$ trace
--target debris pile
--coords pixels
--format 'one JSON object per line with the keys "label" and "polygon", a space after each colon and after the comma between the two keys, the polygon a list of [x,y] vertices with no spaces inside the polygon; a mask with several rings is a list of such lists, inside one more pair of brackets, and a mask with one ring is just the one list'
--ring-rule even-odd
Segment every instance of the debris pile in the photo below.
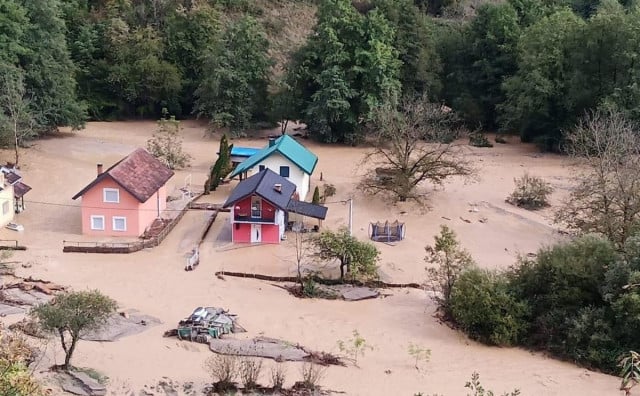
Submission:
{"label": "debris pile", "polygon": [[177,328],[165,332],[164,336],[167,337],[175,336],[182,339],[208,344],[211,339],[217,339],[226,334],[241,332],[246,331],[237,322],[237,315],[231,314],[227,311],[221,308],[209,307],[199,307],[194,310],[192,314],[185,319],[180,321]]}
{"label": "debris pile", "polygon": [[46,302],[52,299],[55,294],[66,290],[63,286],[51,282],[38,279],[13,277],[13,279],[3,284],[0,289],[0,316],[4,316],[13,314],[24,313],[32,306]]}

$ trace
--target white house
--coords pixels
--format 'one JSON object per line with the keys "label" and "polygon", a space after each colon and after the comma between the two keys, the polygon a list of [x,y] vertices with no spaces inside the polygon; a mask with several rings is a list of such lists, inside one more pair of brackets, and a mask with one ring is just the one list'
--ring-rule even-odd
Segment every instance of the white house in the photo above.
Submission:
{"label": "white house", "polygon": [[246,178],[253,169],[260,171],[268,169],[285,178],[292,182],[296,186],[296,190],[299,200],[304,201],[310,189],[310,177],[316,166],[318,159],[316,155],[288,135],[284,135],[276,139],[270,139],[268,146],[260,150],[239,164],[229,176],[231,178],[239,175],[241,179]]}

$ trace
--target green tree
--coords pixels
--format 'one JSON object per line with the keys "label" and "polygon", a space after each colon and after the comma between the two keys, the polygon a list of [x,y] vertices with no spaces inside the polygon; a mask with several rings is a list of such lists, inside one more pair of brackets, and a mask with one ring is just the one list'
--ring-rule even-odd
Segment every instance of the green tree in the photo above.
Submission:
{"label": "green tree", "polygon": [[4,145],[14,148],[15,154],[15,166],[19,166],[19,147],[23,145],[26,140],[32,139],[37,136],[38,127],[30,106],[30,102],[26,95],[24,84],[24,74],[21,69],[6,65],[0,62],[0,142]]}
{"label": "green tree", "polygon": [[229,127],[233,134],[237,134],[249,128],[251,122],[266,119],[267,88],[269,77],[269,69],[272,63],[268,56],[268,41],[259,23],[253,17],[246,16],[231,24],[223,34],[221,44],[209,50],[204,56],[204,63],[202,72],[206,75],[195,92],[196,98],[195,112],[200,116],[209,117],[215,126]]}
{"label": "green tree", "polygon": [[25,31],[29,24],[26,10],[20,3],[14,0],[0,0],[0,63],[6,63],[10,65],[16,65],[20,56],[24,55],[27,51],[24,39]]}
{"label": "green tree", "polygon": [[516,47],[520,33],[519,17],[514,7],[508,3],[484,4],[478,8],[477,15],[467,27],[462,28],[461,33],[447,40],[441,48],[443,52],[445,80],[444,97],[465,119],[469,124],[475,126],[479,124],[486,128],[494,128],[497,123],[497,105],[504,102],[505,98],[501,86],[503,80],[515,74],[517,69],[516,54]]}
{"label": "green tree", "polygon": [[355,143],[361,139],[363,123],[368,119],[373,109],[386,101],[395,102],[401,90],[399,79],[400,64],[397,51],[394,47],[394,29],[379,10],[372,10],[363,15],[357,11],[349,0],[329,0],[321,3],[318,10],[318,21],[307,43],[295,54],[289,70],[292,92],[296,95],[300,112],[299,118],[306,123],[311,135],[320,140],[327,142]]}
{"label": "green tree", "polygon": [[32,99],[32,108],[38,123],[42,127],[44,132],[52,131],[61,126],[69,126],[76,129],[83,126],[86,116],[86,107],[78,101],[76,92],[75,69],[70,57],[65,38],[65,23],[61,17],[60,0],[22,0],[29,22],[24,29],[24,39],[26,51],[20,57],[20,64],[25,71],[25,86]]}
{"label": "green tree", "polygon": [[507,100],[498,105],[500,112],[500,122],[503,129],[508,131],[513,130],[519,133],[523,141],[538,141],[542,147],[549,149],[558,147],[561,140],[561,131],[574,120],[574,106],[567,98],[570,87],[569,80],[571,74],[570,51],[575,36],[585,27],[585,23],[568,10],[562,10],[540,20],[524,31],[518,43],[518,72],[506,80],[503,86]]}
{"label": "green tree", "polygon": [[182,145],[182,140],[180,136],[180,121],[176,120],[174,116],[170,116],[172,117],[159,119],[157,123],[157,128],[153,135],[147,142],[147,150],[171,169],[179,169],[188,166],[192,157],[188,154],[183,152]]}
{"label": "green tree", "polygon": [[318,205],[316,204],[320,204],[320,199],[321,199],[320,195],[320,191],[318,186],[317,185],[314,189],[312,200],[312,203]]}
{"label": "green tree", "polygon": [[315,255],[320,259],[326,261],[331,261],[338,260],[340,263],[341,280],[345,278],[345,267],[351,279],[362,279],[377,278],[377,265],[379,253],[378,249],[372,244],[368,242],[363,242],[350,235],[348,230],[343,228],[336,232],[329,230],[325,230],[311,241],[316,250]]}
{"label": "green tree", "polygon": [[505,275],[476,268],[470,268],[463,271],[456,280],[450,294],[450,308],[453,321],[466,333],[472,338],[493,345],[513,345],[518,343],[526,332],[528,324],[525,320],[528,308],[526,302],[518,301],[509,288],[509,282]]}
{"label": "green tree", "polygon": [[445,225],[440,225],[440,234],[434,237],[435,244],[433,246],[429,245],[425,247],[426,255],[424,259],[427,264],[435,265],[435,267],[426,267],[427,277],[426,286],[434,293],[433,297],[446,319],[451,317],[451,296],[454,288],[462,272],[474,265],[474,262],[470,254],[462,247],[457,239],[455,232]]}
{"label": "green tree", "polygon": [[69,369],[72,356],[75,350],[77,343],[84,332],[98,329],[105,325],[108,318],[115,312],[117,305],[115,301],[96,290],[91,291],[69,292],[58,295],[51,301],[37,306],[31,310],[30,315],[38,321],[45,330],[56,333],[59,337],[65,354],[64,369]]}
{"label": "green tree", "polygon": [[221,138],[218,153],[218,157],[211,169],[209,180],[208,189],[211,191],[215,191],[219,185],[221,180],[225,177],[232,171],[231,152],[233,145],[229,145],[226,134],[223,134]]}

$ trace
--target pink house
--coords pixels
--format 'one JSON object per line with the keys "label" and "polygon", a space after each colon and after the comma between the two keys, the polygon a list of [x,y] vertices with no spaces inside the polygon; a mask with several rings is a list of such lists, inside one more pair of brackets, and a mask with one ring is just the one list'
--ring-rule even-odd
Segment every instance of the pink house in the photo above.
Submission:
{"label": "pink house", "polygon": [[141,236],[166,207],[166,183],[175,173],[141,147],[133,152],[111,167],[103,172],[102,164],[97,164],[97,177],[77,194],[72,199],[81,197],[82,227],[82,233],[86,235],[105,236]]}

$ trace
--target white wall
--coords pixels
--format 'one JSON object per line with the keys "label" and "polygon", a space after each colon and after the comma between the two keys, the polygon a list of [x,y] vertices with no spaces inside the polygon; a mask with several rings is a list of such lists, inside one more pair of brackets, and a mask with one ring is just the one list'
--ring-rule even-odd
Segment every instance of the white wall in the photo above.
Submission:
{"label": "white wall", "polygon": [[304,172],[295,164],[283,156],[276,152],[271,155],[256,165],[253,169],[253,173],[258,173],[260,165],[263,165],[277,174],[280,172],[280,166],[289,166],[290,172],[290,177],[287,179],[296,185],[296,190],[299,194],[300,200],[304,201],[305,200],[309,190],[309,175]]}

